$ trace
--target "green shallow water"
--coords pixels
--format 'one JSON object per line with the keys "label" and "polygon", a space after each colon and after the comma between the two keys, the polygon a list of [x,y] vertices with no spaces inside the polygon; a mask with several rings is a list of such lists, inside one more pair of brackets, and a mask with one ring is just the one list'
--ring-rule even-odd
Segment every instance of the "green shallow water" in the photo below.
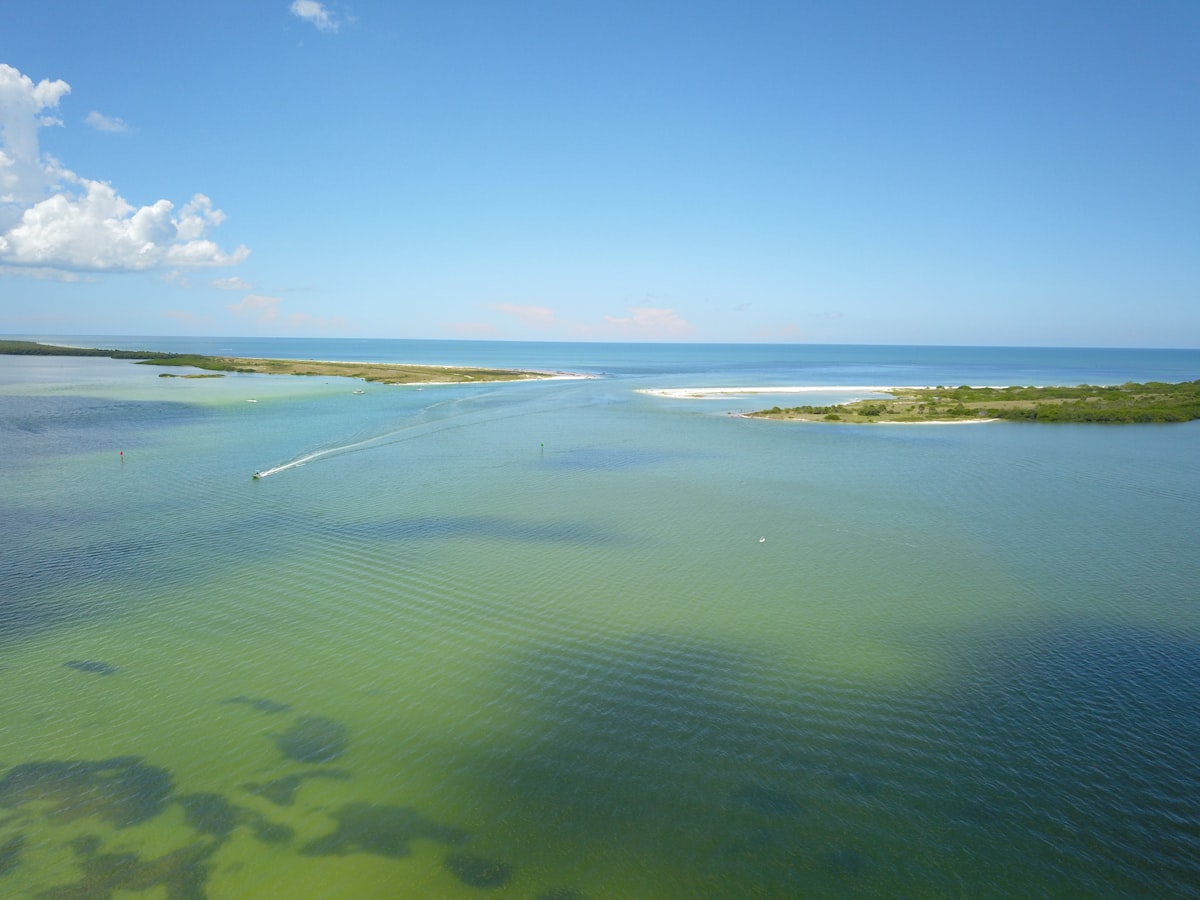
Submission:
{"label": "green shallow water", "polygon": [[[726,407],[647,398],[621,379],[410,390],[291,378],[161,379],[127,363],[0,360],[5,369],[3,609],[0,656],[0,888],[8,896],[105,896],[105,891],[156,891],[160,896],[611,897],[1139,895],[1192,892],[1200,883],[1200,724],[1197,720],[1200,471],[1196,427],[827,427],[739,420]],[[256,482],[249,474],[309,459]]]}

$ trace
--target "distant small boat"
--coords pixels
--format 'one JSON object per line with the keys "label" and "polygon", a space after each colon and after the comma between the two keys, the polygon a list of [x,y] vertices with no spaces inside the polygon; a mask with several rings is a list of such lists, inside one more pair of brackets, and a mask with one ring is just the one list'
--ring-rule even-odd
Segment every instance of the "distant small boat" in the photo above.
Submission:
{"label": "distant small boat", "polygon": [[360,389],[356,389],[351,393],[356,394],[364,394],[365,392],[364,390]]}
{"label": "distant small boat", "polygon": [[252,478],[256,480],[261,478],[261,472],[257,472],[253,473]]}
{"label": "distant small boat", "polygon": [[246,403],[247,402],[251,403],[255,403],[257,402],[256,399],[254,399],[250,398],[252,399],[247,399]]}

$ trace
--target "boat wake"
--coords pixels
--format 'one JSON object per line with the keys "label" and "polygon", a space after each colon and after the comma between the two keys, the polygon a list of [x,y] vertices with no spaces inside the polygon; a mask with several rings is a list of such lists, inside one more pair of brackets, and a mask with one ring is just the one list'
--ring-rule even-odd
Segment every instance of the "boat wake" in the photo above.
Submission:
{"label": "boat wake", "polygon": [[349,452],[367,447],[374,444],[380,443],[396,435],[396,430],[385,434],[347,444],[329,448],[309,453],[286,463],[256,472],[251,476],[255,479],[261,479],[292,469],[297,468],[315,460],[331,455]]}
{"label": "boat wake", "polygon": [[[253,473],[252,478],[258,480],[300,467],[312,462],[337,455],[380,447],[397,442],[415,439],[429,434],[523,414],[524,398],[512,398],[512,402],[499,406],[493,405],[498,392],[491,391],[474,397],[441,401],[423,409],[418,420],[373,436],[313,451],[285,463]],[[476,404],[482,404],[482,408],[474,408]]]}

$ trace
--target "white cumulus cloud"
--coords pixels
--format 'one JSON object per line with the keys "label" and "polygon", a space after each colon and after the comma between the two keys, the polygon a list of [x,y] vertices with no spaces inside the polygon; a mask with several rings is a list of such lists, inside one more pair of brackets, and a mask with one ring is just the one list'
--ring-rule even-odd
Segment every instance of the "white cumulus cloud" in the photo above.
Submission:
{"label": "white cumulus cloud", "polygon": [[289,8],[291,13],[315,26],[320,30],[334,32],[338,30],[339,24],[325,5],[315,0],[293,0]]}
{"label": "white cumulus cloud", "polygon": [[239,291],[250,291],[252,284],[239,276],[232,276],[230,277],[214,279],[211,283],[212,287],[222,290]]}
{"label": "white cumulus cloud", "polygon": [[[39,159],[38,128],[50,124],[58,124],[58,119],[43,114],[44,110],[56,108],[60,98],[70,92],[70,86],[62,80],[34,82],[11,66],[0,64],[0,216],[4,215],[5,208],[40,198],[43,190],[50,182],[49,172]],[[0,229],[5,225],[0,217]]]}
{"label": "white cumulus cloud", "polygon": [[197,194],[180,208],[165,198],[138,208],[123,199],[109,183],[81,177],[39,151],[37,129],[58,120],[48,114],[71,89],[63,80],[36,83],[11,66],[0,64],[0,265],[43,271],[81,272],[138,271],[172,267],[189,268],[234,265],[250,253],[244,246],[228,253],[207,237],[209,231],[222,223],[224,216],[204,194]]}
{"label": "white cumulus cloud", "polygon": [[88,115],[85,120],[87,124],[100,131],[111,132],[124,132],[128,131],[128,126],[122,119],[108,116],[93,110]]}

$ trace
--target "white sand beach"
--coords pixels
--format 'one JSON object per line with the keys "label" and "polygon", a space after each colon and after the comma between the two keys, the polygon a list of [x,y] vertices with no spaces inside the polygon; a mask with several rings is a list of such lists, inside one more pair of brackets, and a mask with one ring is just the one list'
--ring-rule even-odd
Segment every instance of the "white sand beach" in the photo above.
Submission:
{"label": "white sand beach", "polygon": [[[690,388],[638,389],[638,393],[677,399],[714,399],[741,396],[826,394],[837,393],[850,395],[840,401],[844,403],[866,398],[872,394],[883,394],[900,390],[923,389],[911,386],[856,386],[842,385],[826,386],[809,385],[803,386],[704,387]],[[1000,421],[994,418],[956,418],[918,421],[882,421],[872,424],[889,425],[956,425],[979,424]],[[744,414],[744,418],[762,418]]]}
{"label": "white sand beach", "polygon": [[727,396],[772,394],[783,395],[817,393],[860,393],[864,394],[885,393],[896,390],[906,390],[915,388],[900,386],[842,386],[770,386],[640,389],[636,392],[658,396],[686,399],[710,399]]}

